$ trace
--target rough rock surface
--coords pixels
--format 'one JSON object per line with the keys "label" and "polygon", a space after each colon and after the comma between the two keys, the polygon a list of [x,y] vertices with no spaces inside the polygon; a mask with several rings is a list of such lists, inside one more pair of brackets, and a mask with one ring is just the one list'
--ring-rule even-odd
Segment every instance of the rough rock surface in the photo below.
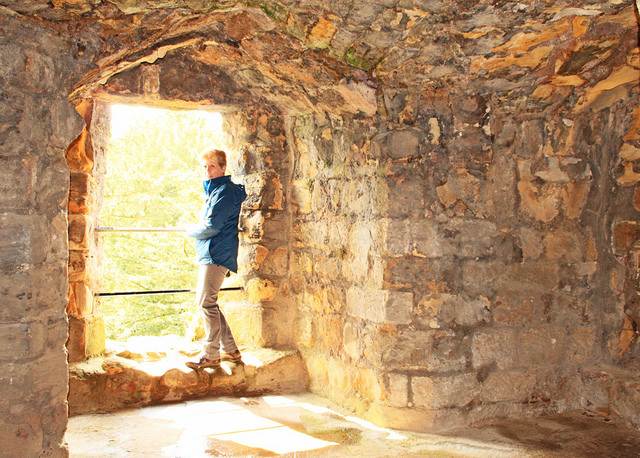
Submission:
{"label": "rough rock surface", "polygon": [[637,387],[640,311],[638,299],[640,182],[640,61],[636,4],[632,0],[512,3],[494,0],[266,1],[0,0],[0,179],[1,284],[5,305],[0,313],[1,364],[0,441],[25,455],[65,455],[62,436],[66,423],[66,336],[71,358],[83,359],[102,350],[100,312],[93,300],[93,219],[99,206],[102,168],[99,156],[106,134],[99,106],[115,101],[181,108],[205,107],[225,111],[231,146],[243,153],[236,170],[252,192],[244,212],[243,279],[248,287],[236,319],[257,324],[245,337],[261,344],[300,349],[308,368],[311,389],[386,425],[428,430],[504,416],[527,415],[604,403],[637,428],[638,411],[620,395]]}

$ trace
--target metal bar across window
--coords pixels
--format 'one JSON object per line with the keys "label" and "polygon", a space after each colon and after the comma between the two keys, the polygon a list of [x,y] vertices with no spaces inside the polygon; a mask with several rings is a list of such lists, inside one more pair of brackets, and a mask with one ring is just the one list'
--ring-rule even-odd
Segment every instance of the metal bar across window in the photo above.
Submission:
{"label": "metal bar across window", "polygon": [[[138,291],[116,292],[102,292],[94,293],[94,297],[106,297],[119,296],[142,295],[154,295],[165,294],[188,293],[195,293],[195,290],[187,289],[178,289],[174,290],[156,290]],[[224,287],[220,288],[220,291],[240,291],[245,288],[238,286],[236,287]]]}
{"label": "metal bar across window", "polygon": [[[158,227],[96,227],[94,230],[98,232],[167,232],[182,233],[186,231],[185,228],[175,227],[164,227],[166,228]],[[119,296],[142,295],[177,294],[175,293],[195,293],[195,290],[187,289],[177,289],[175,290],[156,290],[138,291],[116,292],[102,292],[94,293],[94,297],[108,297]],[[236,287],[224,287],[220,288],[220,291],[239,291],[245,288],[238,286]]]}
{"label": "metal bar across window", "polygon": [[94,230],[98,232],[179,232],[185,232],[185,228],[175,227],[171,228],[171,227],[164,228],[160,227],[96,227]]}

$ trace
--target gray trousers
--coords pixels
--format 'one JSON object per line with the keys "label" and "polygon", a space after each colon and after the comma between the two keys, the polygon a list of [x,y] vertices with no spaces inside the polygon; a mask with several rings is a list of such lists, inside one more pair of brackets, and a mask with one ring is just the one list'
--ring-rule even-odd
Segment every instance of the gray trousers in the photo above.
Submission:
{"label": "gray trousers", "polygon": [[196,291],[196,303],[200,308],[204,324],[205,336],[203,340],[203,354],[207,359],[220,360],[220,351],[228,352],[232,352],[238,349],[230,329],[223,314],[218,305],[217,301],[220,288],[229,269],[218,265],[212,264],[201,264],[199,267]]}

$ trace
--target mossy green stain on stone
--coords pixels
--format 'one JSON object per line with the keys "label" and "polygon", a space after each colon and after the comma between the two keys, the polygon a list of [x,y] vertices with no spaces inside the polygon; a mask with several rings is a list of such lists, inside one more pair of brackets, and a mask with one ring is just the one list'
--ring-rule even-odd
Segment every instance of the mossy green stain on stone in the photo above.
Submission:
{"label": "mossy green stain on stone", "polygon": [[382,56],[375,60],[368,59],[361,55],[359,55],[354,47],[347,48],[344,58],[344,60],[347,65],[369,72],[382,62],[382,61],[385,58]]}
{"label": "mossy green stain on stone", "polygon": [[289,14],[287,9],[281,5],[275,2],[259,1],[248,1],[246,5],[260,8],[265,14],[277,22],[284,23],[287,19]]}

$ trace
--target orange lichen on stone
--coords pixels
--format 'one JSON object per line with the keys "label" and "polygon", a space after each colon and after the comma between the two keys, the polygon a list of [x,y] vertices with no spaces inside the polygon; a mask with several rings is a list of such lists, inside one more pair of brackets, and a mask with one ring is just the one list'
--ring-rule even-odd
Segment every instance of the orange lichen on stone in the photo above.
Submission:
{"label": "orange lichen on stone", "polygon": [[619,87],[626,84],[633,83],[637,84],[640,79],[640,70],[629,66],[625,66],[615,70],[605,79],[597,83],[594,87],[587,89],[585,94],[581,99],[577,106],[577,110],[581,110],[587,107],[596,100],[597,97],[602,93]]}
{"label": "orange lichen on stone", "polygon": [[521,206],[533,217],[544,222],[549,222],[558,215],[558,210],[557,206],[558,202],[555,196],[550,194],[538,196],[538,190],[530,181],[520,181],[517,186],[521,199]]}
{"label": "orange lichen on stone", "polygon": [[640,109],[638,107],[633,109],[634,122],[628,132],[623,139],[625,141],[634,140],[640,138]]}
{"label": "orange lichen on stone", "polygon": [[505,52],[514,53],[526,51],[542,43],[547,42],[564,34],[569,30],[569,20],[563,20],[555,23],[550,27],[537,32],[527,33],[521,32],[516,34],[506,43],[499,47],[493,48],[492,52]]}
{"label": "orange lichen on stone", "polygon": [[503,57],[479,58],[473,60],[470,70],[474,72],[482,70],[487,70],[491,72],[512,66],[525,67],[533,69],[538,67],[543,59],[545,59],[551,53],[554,48],[551,46],[547,46],[543,47],[539,47],[529,52],[522,54],[511,54]]}
{"label": "orange lichen on stone", "polygon": [[635,172],[632,162],[625,161],[623,164],[624,170],[622,176],[618,177],[616,181],[623,186],[631,186],[637,184],[640,180],[640,173]]}
{"label": "orange lichen on stone", "polygon": [[620,156],[623,160],[628,161],[634,161],[640,158],[640,148],[638,148],[629,143],[624,143],[620,152]]}
{"label": "orange lichen on stone", "polygon": [[566,188],[562,194],[567,216],[572,219],[575,219],[579,217],[587,199],[591,186],[591,182],[581,182],[579,183],[568,183]]}
{"label": "orange lichen on stone", "polygon": [[564,86],[582,86],[586,81],[577,75],[565,75],[567,76],[559,75],[555,75],[551,81],[553,85]]}
{"label": "orange lichen on stone", "polygon": [[573,37],[576,38],[582,37],[588,28],[589,23],[589,19],[584,17],[576,17],[572,21]]}
{"label": "orange lichen on stone", "polygon": [[619,352],[620,357],[628,349],[632,342],[635,336],[635,333],[633,329],[633,324],[630,318],[625,314],[623,316],[622,329],[620,333],[618,344]]}
{"label": "orange lichen on stone", "polygon": [[554,91],[554,86],[550,84],[545,84],[547,85],[539,85],[531,95],[531,98],[538,99],[543,99],[549,97]]}
{"label": "orange lichen on stone", "polygon": [[274,210],[283,210],[283,202],[284,198],[283,187],[282,183],[276,178],[272,178],[272,183],[274,191],[274,198],[273,205],[269,205],[269,209]]}
{"label": "orange lichen on stone", "polygon": [[637,222],[633,221],[621,221],[613,226],[612,240],[613,250],[615,255],[625,255],[630,247],[640,238],[640,228]]}
{"label": "orange lichen on stone", "polygon": [[336,29],[332,22],[324,18],[320,18],[316,24],[312,29],[309,34],[309,41],[313,46],[323,48],[328,46],[336,32]]}
{"label": "orange lichen on stone", "polygon": [[492,32],[499,32],[501,36],[505,34],[499,29],[495,27],[487,26],[482,27],[478,27],[468,32],[462,34],[465,39],[475,39],[486,35]]}

